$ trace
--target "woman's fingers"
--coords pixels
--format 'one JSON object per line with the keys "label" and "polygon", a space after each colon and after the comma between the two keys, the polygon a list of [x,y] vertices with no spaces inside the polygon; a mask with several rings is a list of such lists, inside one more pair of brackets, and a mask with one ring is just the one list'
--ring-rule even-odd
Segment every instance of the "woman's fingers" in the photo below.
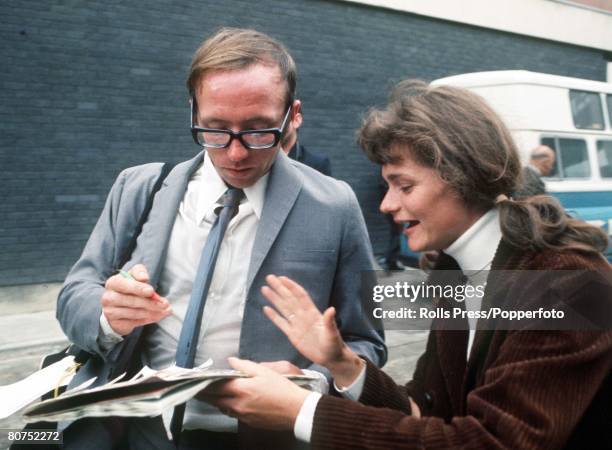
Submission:
{"label": "woman's fingers", "polygon": [[[263,286],[261,290],[262,293],[277,310],[265,309],[266,315],[289,337],[299,338],[298,335],[306,333],[311,327],[322,319],[322,315],[310,298],[308,294],[301,286],[285,276],[278,277],[274,275],[267,275],[266,280],[270,286]],[[332,310],[331,320],[333,323],[334,313]]]}
{"label": "woman's fingers", "polygon": [[302,306],[315,306],[306,290],[300,285],[289,278],[285,276],[280,276],[282,277],[278,277],[279,280],[286,289],[290,292],[293,297],[302,303]]}
{"label": "woman's fingers", "polygon": [[260,289],[262,293],[278,311],[280,314],[286,318],[296,315],[296,303],[294,299],[287,299],[285,298],[272,288],[268,286],[264,286]]}
{"label": "woman's fingers", "polygon": [[269,275],[270,279],[274,284],[273,286],[279,295],[284,298],[287,302],[291,302],[292,308],[292,312],[297,313],[311,313],[315,312],[318,316],[320,313],[307,292],[302,286],[285,276],[277,277],[273,275]]}
{"label": "woman's fingers", "polygon": [[272,308],[268,306],[264,306],[263,309],[264,313],[287,337],[291,338],[293,329],[292,328],[288,321]]}
{"label": "woman's fingers", "polygon": [[295,305],[295,300],[290,290],[281,282],[279,278],[274,275],[267,275],[266,280],[268,286],[276,295],[275,299],[279,306],[287,304],[288,305]]}
{"label": "woman's fingers", "polygon": [[274,289],[277,293],[280,296],[284,299],[289,299],[293,297],[292,293],[281,279],[281,278],[274,275],[267,275],[266,280],[270,287]]}
{"label": "woman's fingers", "polygon": [[269,285],[262,287],[262,293],[278,310],[284,317],[290,321],[292,316],[299,316],[306,312],[316,311],[318,315],[319,313],[306,291],[299,285],[286,277],[278,277],[274,275],[269,275],[265,278]]}

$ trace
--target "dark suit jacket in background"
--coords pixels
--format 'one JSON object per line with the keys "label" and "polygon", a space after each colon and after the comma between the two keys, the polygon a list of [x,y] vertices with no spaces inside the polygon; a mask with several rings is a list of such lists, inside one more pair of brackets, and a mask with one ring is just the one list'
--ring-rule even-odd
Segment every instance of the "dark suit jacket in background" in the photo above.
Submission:
{"label": "dark suit jacket in background", "polygon": [[[612,448],[612,332],[608,326],[607,331],[477,330],[470,356],[466,363],[467,330],[430,332],[426,350],[419,360],[412,380],[405,387],[399,385],[368,361],[364,389],[358,403],[325,394],[317,404],[311,441],[313,449],[449,449],[453,448],[506,449]],[[587,269],[610,279],[610,266],[603,258],[570,252],[545,251],[538,253],[527,253],[511,247],[502,240],[492,265],[493,269],[524,269],[534,271]],[[538,300],[556,299],[554,292],[575,292],[573,306],[604,299],[592,283],[582,287],[581,276],[576,271],[555,275]],[[483,301],[503,305],[520,303],[532,293],[540,290],[499,279],[496,286],[488,283]],[[419,405],[422,418],[412,417],[408,395]],[[440,256],[438,269],[450,269],[449,258]]]}
{"label": "dark suit jacket in background", "polygon": [[534,168],[530,166],[524,166],[522,172],[522,182],[520,188],[516,191],[515,196],[516,198],[527,197],[537,195],[542,195],[546,194],[545,184],[542,179],[540,173]]}
{"label": "dark suit jacket in background", "polygon": [[290,158],[298,161],[314,169],[327,176],[331,176],[331,164],[330,160],[327,156],[309,151],[297,141],[290,151],[288,155]]}

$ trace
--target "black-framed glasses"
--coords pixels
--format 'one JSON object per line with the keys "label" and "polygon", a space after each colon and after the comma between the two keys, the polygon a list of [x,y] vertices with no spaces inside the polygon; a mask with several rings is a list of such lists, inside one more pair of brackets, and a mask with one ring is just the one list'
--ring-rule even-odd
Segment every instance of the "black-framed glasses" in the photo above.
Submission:
{"label": "black-framed glasses", "polygon": [[279,128],[268,128],[262,129],[246,130],[235,132],[231,130],[200,127],[196,125],[196,120],[197,104],[194,96],[190,98],[191,108],[191,130],[192,136],[196,144],[205,148],[228,148],[233,139],[238,139],[245,148],[252,150],[268,149],[276,146],[279,142],[286,125],[292,106],[290,105]]}

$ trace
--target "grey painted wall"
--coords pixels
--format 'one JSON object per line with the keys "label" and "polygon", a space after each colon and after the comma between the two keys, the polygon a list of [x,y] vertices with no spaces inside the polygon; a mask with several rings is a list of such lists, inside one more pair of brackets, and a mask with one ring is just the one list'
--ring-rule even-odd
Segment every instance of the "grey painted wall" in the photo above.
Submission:
{"label": "grey painted wall", "polygon": [[305,121],[299,138],[309,148],[330,155],[335,176],[349,182],[360,199],[376,251],[385,250],[388,226],[378,212],[377,170],[356,148],[354,134],[364,111],[373,104],[382,104],[392,83],[405,77],[432,79],[458,73],[484,70],[523,69],[600,80],[605,80],[604,52],[450,23],[412,15],[336,1],[149,1],[5,0],[0,3],[0,97],[0,176],[2,180],[0,211],[0,286],[61,280],[78,255],[100,211],[111,182],[123,167],[150,161],[181,161],[198,152],[188,133],[188,107],[184,81],[192,53],[205,37],[222,25],[256,27],[284,41],[294,56],[299,70],[299,95],[303,101]]}

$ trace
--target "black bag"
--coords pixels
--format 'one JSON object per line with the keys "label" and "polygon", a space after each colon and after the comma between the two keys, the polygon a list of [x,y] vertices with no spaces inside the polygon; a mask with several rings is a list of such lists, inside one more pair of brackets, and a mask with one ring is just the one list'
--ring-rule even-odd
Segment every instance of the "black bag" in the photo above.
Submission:
{"label": "black bag", "polygon": [[[121,256],[118,266],[120,268],[129,260],[136,246],[137,239],[141,232],[143,227],[147,220],[153,204],[154,198],[161,187],[163,182],[172,169],[174,165],[169,163],[164,163],[160,173],[150,193],[140,218],[128,243]],[[75,362],[82,366],[96,356],[80,348],[75,344],[72,343],[61,351],[43,356],[40,367],[41,369],[61,360],[65,357],[71,355],[75,357]],[[23,450],[31,448],[36,450],[55,449],[61,448],[56,444],[23,444],[15,443],[10,446],[10,450]],[[27,424],[22,431],[43,430],[55,430],[57,427],[57,423],[49,422],[36,422]],[[42,400],[53,398],[54,392],[52,391],[42,396]],[[65,391],[65,386],[59,389],[60,393]]]}

